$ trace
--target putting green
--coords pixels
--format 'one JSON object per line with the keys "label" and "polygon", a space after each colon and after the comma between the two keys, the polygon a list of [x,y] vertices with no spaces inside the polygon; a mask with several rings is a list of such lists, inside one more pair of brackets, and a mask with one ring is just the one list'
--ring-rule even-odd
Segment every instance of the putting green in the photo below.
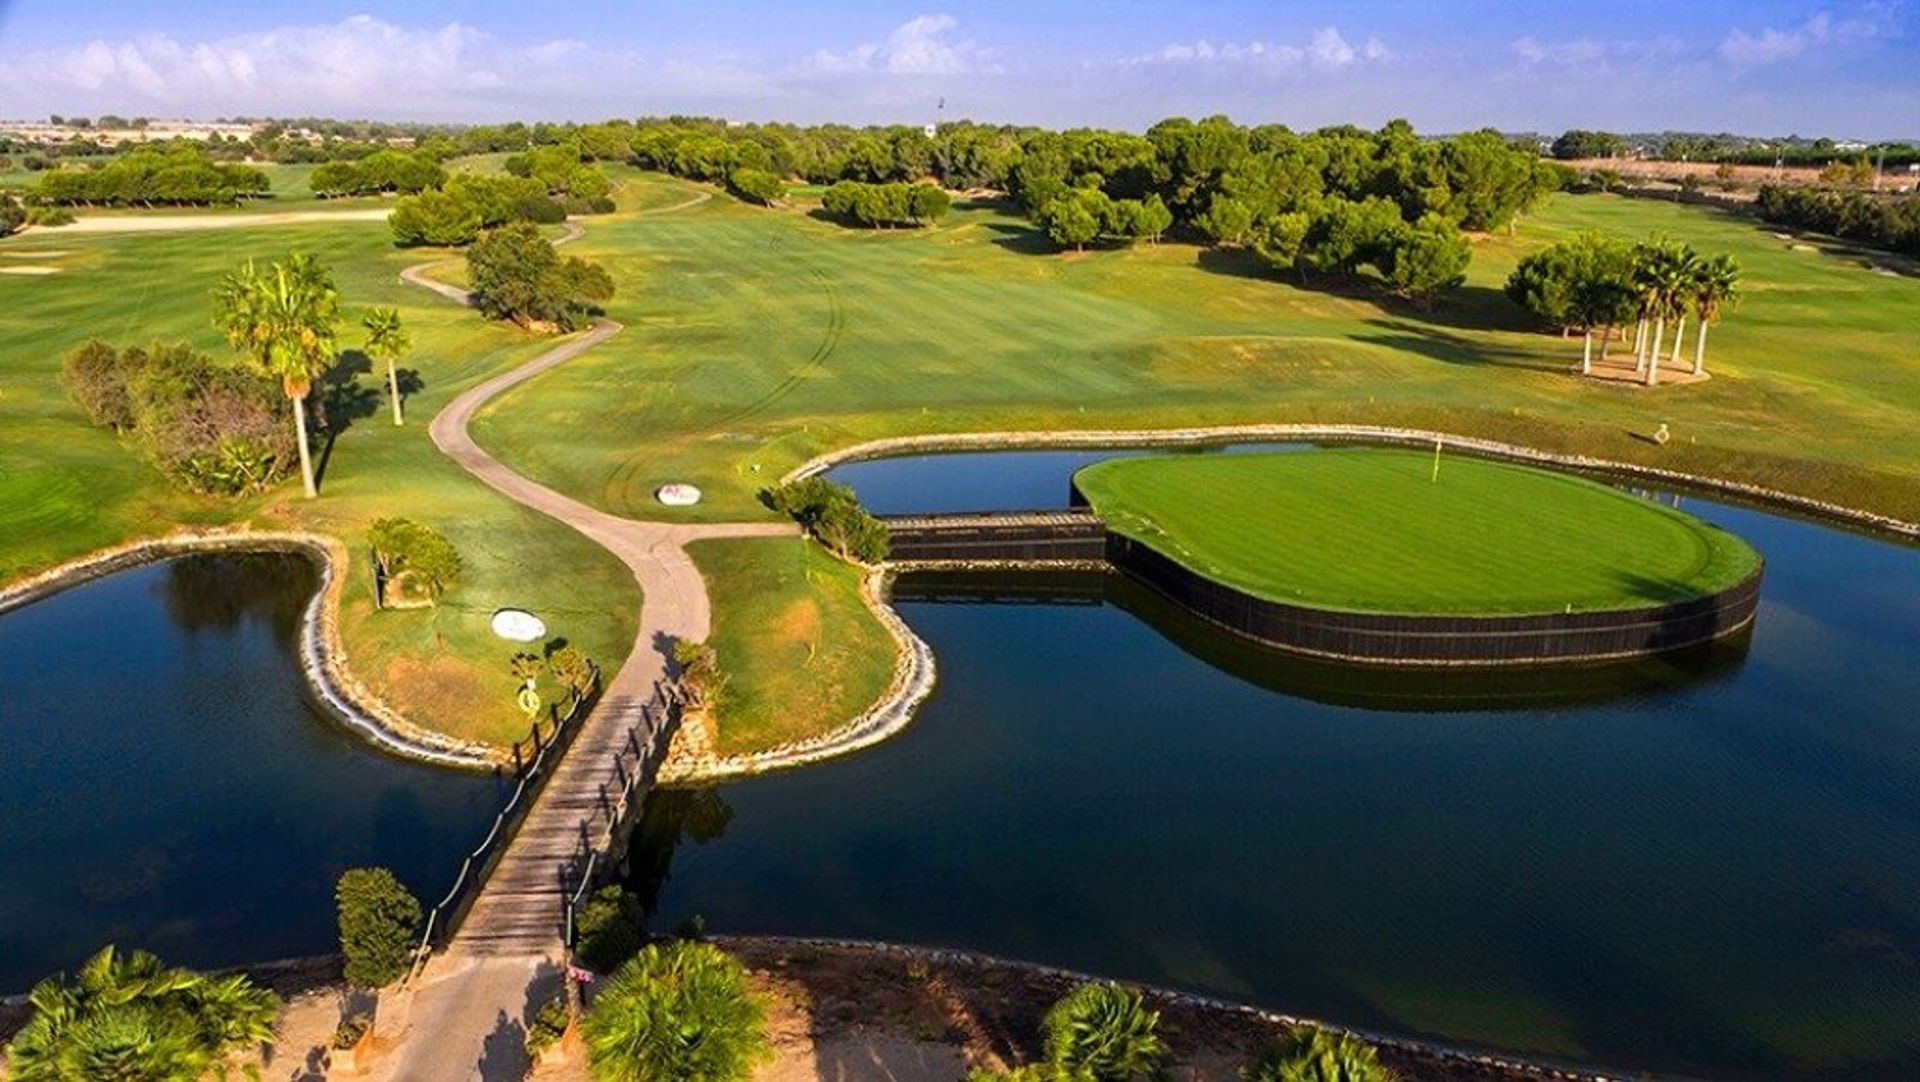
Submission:
{"label": "putting green", "polygon": [[1432,453],[1372,448],[1342,448],[1293,453],[1153,457],[1109,460],[1084,468],[1075,478],[1080,490],[1112,530],[1156,549],[1202,575],[1262,598],[1319,608],[1376,613],[1483,615],[1541,614],[1650,607],[1717,593],[1742,581],[1759,565],[1759,555],[1740,538],[1689,515],[1597,482],[1536,469],[1442,453],[1436,478]]}

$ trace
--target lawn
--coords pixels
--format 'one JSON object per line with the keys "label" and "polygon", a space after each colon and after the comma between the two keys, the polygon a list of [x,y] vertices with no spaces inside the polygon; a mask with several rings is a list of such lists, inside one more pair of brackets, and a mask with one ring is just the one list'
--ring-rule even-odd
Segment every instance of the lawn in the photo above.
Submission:
{"label": "lawn", "polygon": [[1736,585],[1756,568],[1759,556],[1739,538],[1681,512],[1587,479],[1458,455],[1441,457],[1405,450],[1345,448],[1300,453],[1112,459],[1080,470],[1075,482],[1110,528],[1166,554],[1193,571],[1265,599],[1343,611],[1470,615],[1574,612],[1648,607],[1710,594]]}
{"label": "lawn", "polygon": [[728,754],[767,748],[843,725],[879,698],[891,681],[895,644],[870,614],[860,596],[861,570],[828,556],[817,544],[795,538],[696,542],[689,550],[709,585],[714,616],[712,641],[724,682],[714,707],[718,751]]}
{"label": "lawn", "polygon": [[[599,218],[572,251],[608,264],[621,290],[610,309],[630,330],[596,351],[515,391],[479,422],[478,435],[530,474],[612,512],[662,514],[649,494],[667,479],[700,483],[710,497],[685,518],[761,516],[756,490],[814,453],[864,439],[917,432],[1306,421],[1403,423],[1760,482],[1915,519],[1920,506],[1920,279],[1876,274],[1871,256],[1794,248],[1748,220],[1707,209],[1607,196],[1560,196],[1508,235],[1480,239],[1467,286],[1430,313],[1366,293],[1304,287],[1262,271],[1248,256],[1172,244],[1059,256],[1002,207],[966,203],[935,230],[858,230],[723,198],[672,215]],[[1579,342],[1536,331],[1498,289],[1524,251],[1590,228],[1632,239],[1665,232],[1712,252],[1733,252],[1746,270],[1746,300],[1712,335],[1706,384],[1655,389],[1587,382],[1569,374]],[[1664,448],[1644,439],[1664,421],[1675,436]]]}
{"label": "lawn", "polygon": [[[463,581],[438,610],[374,612],[364,566],[357,559],[346,594],[343,628],[353,669],[398,708],[422,724],[462,736],[505,742],[523,733],[506,668],[515,647],[492,636],[486,625],[494,608],[519,605],[543,614],[552,629],[610,667],[626,655],[640,601],[630,575],[619,561],[569,529],[498,496],[439,454],[427,439],[426,420],[458,390],[533,356],[552,343],[483,320],[397,279],[397,271],[422,256],[395,250],[381,222],[359,222],[176,234],[88,235],[30,234],[0,242],[0,266],[33,265],[56,271],[40,276],[0,275],[0,581],[127,539],[164,533],[181,524],[315,529],[341,536],[358,555],[372,519],[398,513],[430,523],[452,538],[466,563]],[[62,354],[91,335],[119,343],[185,340],[223,357],[229,354],[211,322],[211,291],[221,274],[246,257],[271,258],[292,250],[311,251],[332,267],[344,298],[343,346],[359,344],[358,318],[371,304],[398,306],[416,342],[406,366],[418,369],[425,387],[409,401],[409,424],[397,429],[384,415],[377,375],[363,372],[336,390],[334,415],[347,424],[326,454],[322,498],[306,502],[295,483],[237,502],[195,496],[173,487],[114,435],[88,426],[57,378]],[[365,364],[350,352],[348,369]]]}

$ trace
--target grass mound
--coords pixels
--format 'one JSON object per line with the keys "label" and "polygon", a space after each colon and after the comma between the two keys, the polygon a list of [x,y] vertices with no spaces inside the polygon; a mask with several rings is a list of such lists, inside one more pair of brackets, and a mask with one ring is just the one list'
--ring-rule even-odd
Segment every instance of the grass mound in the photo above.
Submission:
{"label": "grass mound", "polygon": [[1626,609],[1661,605],[1717,592],[1743,580],[1759,563],[1759,555],[1741,539],[1689,515],[1596,482],[1527,467],[1443,454],[1436,479],[1430,453],[1372,448],[1344,448],[1292,453],[1115,459],[1089,466],[1075,478],[1084,495],[1113,530],[1161,551],[1194,571],[1262,598],[1328,609],[1378,613],[1502,615]]}

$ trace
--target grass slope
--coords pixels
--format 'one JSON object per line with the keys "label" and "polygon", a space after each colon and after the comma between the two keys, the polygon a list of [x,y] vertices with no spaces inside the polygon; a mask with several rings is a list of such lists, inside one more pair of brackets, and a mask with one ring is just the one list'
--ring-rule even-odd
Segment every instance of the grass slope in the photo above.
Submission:
{"label": "grass slope", "polygon": [[1685,514],[1586,479],[1462,456],[1443,457],[1436,477],[1431,455],[1399,450],[1344,448],[1303,453],[1116,459],[1089,466],[1075,477],[1083,493],[1112,529],[1171,556],[1190,569],[1262,598],[1323,608],[1386,613],[1514,614],[1646,607],[1708,594],[1735,585],[1755,568],[1759,556],[1739,538]]}
{"label": "grass slope", "polygon": [[[532,475],[610,511],[661,514],[649,495],[663,480],[694,480],[710,497],[685,518],[764,515],[753,494],[770,479],[820,450],[872,437],[927,431],[1321,420],[1410,424],[1767,483],[1906,516],[1920,518],[1920,325],[1910,319],[1920,280],[1874,274],[1863,255],[1794,249],[1748,220],[1706,209],[1604,196],[1562,196],[1507,236],[1477,242],[1468,286],[1430,315],[1371,296],[1301,286],[1262,271],[1249,256],[1171,244],[1071,255],[1049,254],[1024,222],[994,207],[965,205],[935,230],[861,231],[722,198],[668,216],[597,219],[572,252],[604,261],[622,288],[611,309],[630,331],[592,354],[519,389],[478,426],[479,437]],[[1632,239],[1662,232],[1741,259],[1749,297],[1710,337],[1711,382],[1652,390],[1577,380],[1578,341],[1536,331],[1498,289],[1523,252],[1589,228]],[[1665,448],[1644,439],[1663,421],[1675,435]]]}
{"label": "grass slope", "polygon": [[729,754],[766,748],[840,726],[878,699],[890,682],[894,659],[894,643],[866,608],[860,596],[861,571],[826,554],[818,545],[797,538],[697,542],[689,549],[710,587],[714,618],[712,641],[725,682],[715,704],[718,751]]}

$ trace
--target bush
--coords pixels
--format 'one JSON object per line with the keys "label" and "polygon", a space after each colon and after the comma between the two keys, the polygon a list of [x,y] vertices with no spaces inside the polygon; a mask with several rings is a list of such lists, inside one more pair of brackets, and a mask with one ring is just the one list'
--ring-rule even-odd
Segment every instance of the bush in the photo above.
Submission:
{"label": "bush", "polygon": [[710,944],[682,941],[648,947],[605,982],[583,1024],[593,1077],[601,1082],[745,1082],[755,1062],[768,1056],[763,1008],[746,987],[745,973],[739,962]]}
{"label": "bush", "polygon": [[0,238],[17,231],[28,223],[29,214],[19,200],[9,195],[0,194]]}
{"label": "bush", "polygon": [[245,370],[220,363],[183,345],[120,349],[96,340],[76,348],[63,360],[63,375],[71,396],[95,424],[130,434],[134,445],[169,478],[193,490],[221,496],[263,490],[288,472],[298,457],[293,435],[285,421],[286,399],[277,384]]}
{"label": "bush", "polygon": [[52,206],[30,208],[27,213],[27,224],[35,226],[52,228],[73,224],[75,215],[65,207]]}
{"label": "bush", "polygon": [[1109,981],[1081,984],[1055,1004],[1043,1021],[1043,1039],[1048,1064],[1069,1078],[1098,1082],[1126,1082],[1154,1074],[1165,1048],[1157,1033],[1159,1014],[1145,1008],[1140,994]]}
{"label": "bush", "polygon": [[575,916],[575,956],[582,965],[598,973],[611,973],[636,955],[643,945],[645,932],[645,915],[638,898],[618,885],[609,885],[595,892]]}
{"label": "bush", "polygon": [[1270,1050],[1240,1072],[1244,1082],[1396,1082],[1398,1075],[1378,1063],[1374,1048],[1353,1035],[1308,1027],[1297,1031],[1283,1044]]}
{"label": "bush", "polygon": [[337,882],[336,897],[341,947],[345,960],[344,977],[350,986],[365,989],[385,987],[405,973],[412,961],[417,928],[423,913],[419,902],[386,868],[361,868],[345,871]]}
{"label": "bush", "polygon": [[889,540],[886,527],[863,508],[851,488],[819,477],[811,477],[781,485],[764,493],[762,497],[771,509],[790,515],[824,544],[841,557],[871,564],[885,560]]}
{"label": "bush", "polygon": [[564,1035],[569,1021],[569,1011],[564,998],[556,998],[547,1002],[541,1006],[528,1028],[525,1039],[525,1045],[529,1060],[537,1062],[541,1055]]}
{"label": "bush", "polygon": [[379,593],[382,606],[390,602],[389,590],[405,595],[411,592],[433,603],[457,581],[462,569],[462,561],[457,551],[446,537],[428,525],[404,518],[382,518],[371,524],[369,535],[379,573]]}

